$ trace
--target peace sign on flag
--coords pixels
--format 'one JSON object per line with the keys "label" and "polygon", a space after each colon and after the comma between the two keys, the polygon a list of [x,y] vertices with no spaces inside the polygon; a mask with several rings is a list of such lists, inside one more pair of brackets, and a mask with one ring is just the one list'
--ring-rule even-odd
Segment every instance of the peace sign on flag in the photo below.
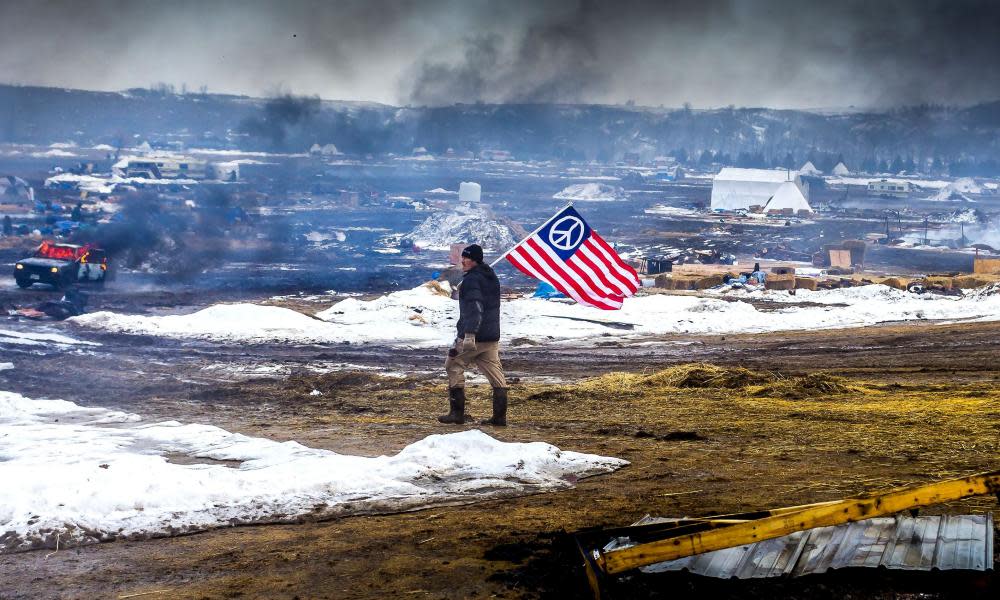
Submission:
{"label": "peace sign on flag", "polygon": [[624,298],[632,296],[641,285],[637,272],[622,260],[615,251],[590,227],[579,213],[570,205],[560,211],[506,254],[507,260],[526,275],[545,281],[567,296],[584,305],[607,310],[620,309]]}

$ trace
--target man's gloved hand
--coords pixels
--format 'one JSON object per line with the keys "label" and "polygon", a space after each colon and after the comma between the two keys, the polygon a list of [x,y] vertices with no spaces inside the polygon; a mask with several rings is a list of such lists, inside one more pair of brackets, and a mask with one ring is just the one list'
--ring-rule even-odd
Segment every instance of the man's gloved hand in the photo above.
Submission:
{"label": "man's gloved hand", "polygon": [[476,350],[476,343],[475,334],[469,333],[465,334],[462,346],[462,352],[472,352]]}

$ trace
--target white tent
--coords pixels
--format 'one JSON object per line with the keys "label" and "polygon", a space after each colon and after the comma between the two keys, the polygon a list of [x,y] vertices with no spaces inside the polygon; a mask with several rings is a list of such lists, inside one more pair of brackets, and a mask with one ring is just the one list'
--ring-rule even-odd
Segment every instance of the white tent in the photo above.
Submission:
{"label": "white tent", "polygon": [[832,173],[834,175],[843,177],[844,176],[848,176],[851,174],[849,170],[846,165],[842,162],[838,162],[838,164],[833,168]]}
{"label": "white tent", "polygon": [[815,167],[811,161],[807,161],[798,171],[799,175],[816,176],[820,175],[823,173]]}
{"label": "white tent", "polygon": [[34,189],[22,178],[11,175],[0,177],[0,203],[4,203],[7,199],[16,199],[34,201]]}
{"label": "white tent", "polygon": [[763,206],[779,189],[785,182],[791,182],[800,189],[803,195],[807,194],[807,189],[803,187],[801,180],[796,173],[782,170],[749,169],[725,167],[713,179],[713,185],[711,195],[711,209],[716,210],[727,210],[748,209],[754,205]]}
{"label": "white tent", "polygon": [[310,154],[316,155],[331,156],[341,155],[341,153],[334,144],[330,143],[321,146],[317,143],[314,143],[310,149]]}
{"label": "white tent", "polygon": [[807,200],[798,186],[793,182],[786,182],[781,185],[777,191],[768,201],[764,206],[765,212],[775,210],[791,209],[795,211],[803,210],[808,211],[812,210]]}

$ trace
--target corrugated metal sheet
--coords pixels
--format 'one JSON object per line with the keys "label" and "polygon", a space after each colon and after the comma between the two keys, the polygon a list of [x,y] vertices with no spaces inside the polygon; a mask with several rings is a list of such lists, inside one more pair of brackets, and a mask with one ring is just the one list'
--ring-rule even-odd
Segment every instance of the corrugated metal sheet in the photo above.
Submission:
{"label": "corrugated metal sheet", "polygon": [[[934,516],[911,517],[907,516],[883,517],[835,526],[816,528],[753,544],[720,550],[644,567],[641,571],[649,573],[685,570],[702,575],[720,578],[760,578],[787,575],[795,576],[825,572],[830,569],[857,567],[882,567],[907,570],[960,569],[984,571],[993,569],[993,514],[982,515]],[[670,520],[646,517],[635,525],[665,522]],[[604,547],[608,550],[630,544],[620,539]]]}

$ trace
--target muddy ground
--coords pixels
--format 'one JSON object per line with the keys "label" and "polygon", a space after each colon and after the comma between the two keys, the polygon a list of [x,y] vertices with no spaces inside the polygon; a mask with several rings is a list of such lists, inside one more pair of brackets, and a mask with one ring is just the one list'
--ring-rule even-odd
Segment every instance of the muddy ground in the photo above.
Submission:
{"label": "muddy ground", "polygon": [[[572,346],[507,348],[503,358],[513,379],[510,427],[487,431],[503,441],[546,441],[565,449],[626,458],[632,465],[613,474],[583,480],[565,491],[399,514],[343,518],[329,521],[219,529],[185,537],[107,543],[79,548],[45,549],[0,557],[0,598],[553,598],[589,596],[570,533],[586,527],[628,525],[644,515],[699,516],[807,503],[1000,468],[1000,323],[950,324],[916,323],[850,330],[754,335],[660,338],[652,345],[622,347],[615,343],[587,349]],[[82,356],[71,349],[44,351],[13,347],[3,349],[19,365],[30,356],[32,367],[0,372],[0,389],[134,411],[146,416],[214,424],[230,430],[344,452],[372,455],[392,453],[428,435],[460,429],[438,425],[434,417],[447,408],[438,352],[350,346],[323,347],[233,346],[97,334],[51,323],[53,330],[104,344]],[[875,598],[997,597],[996,576],[874,572],[833,574],[788,581],[723,582],[686,575],[619,579],[617,597]],[[671,385],[665,378],[621,377],[616,371],[645,376],[694,361],[751,370],[754,376],[733,387]],[[992,511],[1000,519],[995,497],[979,497],[926,510],[959,513]],[[225,368],[260,363],[284,365],[286,376],[250,376]],[[819,372],[845,378],[815,394],[799,377]],[[470,388],[470,412],[485,417],[489,389],[481,383]],[[306,368],[315,364],[356,365],[316,374]],[[383,367],[406,377],[386,377],[356,368]],[[8,322],[6,328],[32,327],[24,322]]]}

